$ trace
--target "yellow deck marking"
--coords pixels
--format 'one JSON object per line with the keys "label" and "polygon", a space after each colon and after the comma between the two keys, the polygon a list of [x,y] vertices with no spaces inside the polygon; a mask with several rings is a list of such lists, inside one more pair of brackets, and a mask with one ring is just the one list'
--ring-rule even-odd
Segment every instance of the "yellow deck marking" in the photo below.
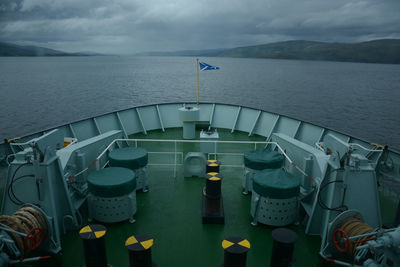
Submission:
{"label": "yellow deck marking", "polygon": [[217,177],[212,177],[208,179],[211,181],[217,181],[222,179],[218,177]]}
{"label": "yellow deck marking", "polygon": [[80,234],[85,233],[92,232],[92,231],[89,225],[84,227],[80,230]]}
{"label": "yellow deck marking", "polygon": [[214,176],[220,174],[216,172],[211,172],[207,174]]}
{"label": "yellow deck marking", "polygon": [[216,162],[218,160],[208,160],[208,162]]}
{"label": "yellow deck marking", "polygon": [[125,246],[128,246],[133,244],[138,243],[138,242],[134,236],[132,236],[128,238],[125,243]]}
{"label": "yellow deck marking", "polygon": [[223,249],[226,249],[235,244],[227,240],[223,240],[222,245]]}
{"label": "yellow deck marking", "polygon": [[106,231],[104,230],[102,231],[98,231],[94,232],[95,236],[97,237],[95,238],[100,238],[105,235]]}
{"label": "yellow deck marking", "polygon": [[250,245],[249,241],[245,239],[245,240],[242,241],[238,243],[238,244],[242,246],[250,249]]}
{"label": "yellow deck marking", "polygon": [[212,163],[208,165],[214,167],[219,166],[219,165],[215,163]]}
{"label": "yellow deck marking", "polygon": [[152,239],[149,240],[140,242],[143,247],[147,250],[148,249],[153,246],[154,240]]}

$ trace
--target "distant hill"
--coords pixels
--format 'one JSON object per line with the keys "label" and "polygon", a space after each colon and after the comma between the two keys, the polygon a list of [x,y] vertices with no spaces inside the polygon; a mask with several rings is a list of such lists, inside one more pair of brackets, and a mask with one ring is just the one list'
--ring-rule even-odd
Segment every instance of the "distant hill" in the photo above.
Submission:
{"label": "distant hill", "polygon": [[[319,42],[300,40],[279,42],[261,45],[241,47],[226,49],[188,50],[169,52],[148,52],[136,54],[142,56],[190,56],[213,57],[229,57],[252,58],[292,59],[305,60],[339,61],[350,62],[381,63],[400,64],[400,39],[382,39],[372,41],[356,43],[335,43]],[[0,42],[0,56],[93,56],[102,54],[86,52],[69,53],[42,47],[32,46],[24,46]]]}
{"label": "distant hill", "polygon": [[85,52],[69,53],[52,49],[42,47],[32,46],[24,46],[8,43],[0,42],[0,56],[82,56],[101,55],[99,54],[89,52]]}
{"label": "distant hill", "polygon": [[329,43],[305,41],[290,41],[254,46],[242,47],[225,50],[218,56],[233,57],[248,57],[263,58],[286,59],[317,60],[336,61],[355,62],[378,63],[385,63],[400,64],[400,40],[396,39],[383,39],[366,42],[356,43]]}
{"label": "distant hill", "polygon": [[134,54],[137,56],[209,56],[213,57],[214,56],[218,56],[227,49],[210,49],[206,50],[187,50],[168,52],[146,52]]}
{"label": "distant hill", "polygon": [[298,40],[272,43],[268,44],[252,46],[240,47],[229,49],[197,50],[190,50],[170,52],[156,52],[142,53],[139,55],[170,56],[205,56],[214,57],[214,56],[223,57],[258,58],[285,59],[312,60],[335,61],[354,62],[400,64],[400,39],[382,39],[367,42],[353,43],[332,43]]}

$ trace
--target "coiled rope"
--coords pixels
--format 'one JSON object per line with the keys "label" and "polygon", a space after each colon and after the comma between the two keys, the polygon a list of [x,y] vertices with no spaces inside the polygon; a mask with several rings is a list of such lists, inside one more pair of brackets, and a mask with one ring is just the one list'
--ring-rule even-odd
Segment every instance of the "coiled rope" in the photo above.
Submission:
{"label": "coiled rope", "polygon": [[12,216],[4,215],[0,215],[0,223],[5,226],[15,231],[27,235],[24,237],[21,235],[11,232],[8,233],[14,241],[22,256],[26,255],[30,250],[33,250],[40,246],[41,242],[43,241],[46,236],[48,232],[48,228],[47,221],[44,214],[37,209],[31,206],[25,206],[17,210]]}
{"label": "coiled rope", "polygon": [[336,246],[342,253],[347,251],[350,255],[355,256],[357,251],[356,248],[363,243],[372,239],[365,239],[361,237],[350,241],[348,238],[355,236],[362,235],[374,232],[373,228],[356,217],[352,217],[344,223],[341,228],[337,229],[334,234],[334,240],[342,240],[344,237],[346,240],[346,248],[341,250]]}

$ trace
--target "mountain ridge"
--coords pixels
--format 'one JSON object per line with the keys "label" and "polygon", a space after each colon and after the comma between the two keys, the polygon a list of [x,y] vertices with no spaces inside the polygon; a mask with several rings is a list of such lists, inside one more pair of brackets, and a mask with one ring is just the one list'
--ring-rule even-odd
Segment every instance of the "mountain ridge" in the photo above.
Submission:
{"label": "mountain ridge", "polygon": [[30,45],[20,45],[9,43],[4,42],[0,42],[0,56],[8,56],[12,57],[25,56],[31,57],[42,56],[84,56],[101,55],[101,54],[90,52],[80,52],[70,53],[53,49],[42,47]]}
{"label": "mountain ridge", "polygon": [[141,55],[164,56],[197,56],[249,58],[291,59],[302,60],[314,60],[329,61],[352,62],[375,63],[400,64],[400,39],[380,39],[371,41],[355,43],[323,42],[300,40],[294,40],[264,44],[260,45],[237,47],[228,49],[200,50],[189,50],[169,52],[155,52],[141,53]]}
{"label": "mountain ridge", "polygon": [[[184,50],[168,52],[144,52],[135,54],[135,56],[184,56],[207,57],[220,57],[253,58],[285,59],[304,60],[332,61],[349,62],[375,63],[392,64],[400,64],[400,39],[377,39],[377,40],[355,43],[324,42],[301,40],[294,40],[257,45],[231,48],[225,48],[198,50]],[[0,42],[0,56],[96,56],[104,54],[89,52],[83,52],[69,53],[48,48],[33,46],[23,46],[4,42]]]}

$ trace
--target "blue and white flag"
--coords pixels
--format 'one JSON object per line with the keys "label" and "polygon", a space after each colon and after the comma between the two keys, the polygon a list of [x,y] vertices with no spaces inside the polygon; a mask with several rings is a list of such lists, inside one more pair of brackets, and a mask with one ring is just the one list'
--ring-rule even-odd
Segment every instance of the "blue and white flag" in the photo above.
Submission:
{"label": "blue and white flag", "polygon": [[201,71],[210,70],[218,70],[219,68],[220,67],[214,66],[212,66],[208,64],[203,62],[199,62],[199,66]]}

